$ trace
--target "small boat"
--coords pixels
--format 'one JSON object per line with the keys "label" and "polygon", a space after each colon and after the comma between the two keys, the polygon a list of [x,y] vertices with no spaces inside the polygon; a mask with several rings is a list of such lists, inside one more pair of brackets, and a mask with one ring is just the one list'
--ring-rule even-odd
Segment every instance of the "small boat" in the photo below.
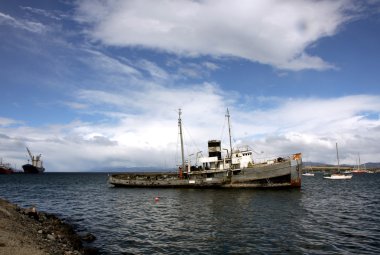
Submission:
{"label": "small boat", "polygon": [[14,173],[14,170],[9,163],[5,163],[1,160],[3,159],[0,159],[0,174],[10,174]]}
{"label": "small boat", "polygon": [[338,145],[336,142],[336,150],[338,167],[338,171],[339,172],[324,176],[323,178],[328,179],[341,179],[339,180],[346,179],[350,179],[352,178],[352,174],[342,173],[340,171],[339,156],[338,149]]}
{"label": "small boat", "polygon": [[358,160],[357,169],[352,170],[352,173],[358,174],[359,173],[367,173],[369,172],[365,169],[362,169],[361,167],[360,158],[360,154],[358,154]]}
{"label": "small boat", "polygon": [[31,164],[29,163],[22,166],[24,173],[30,173],[35,174],[42,173],[46,170],[45,169],[43,166],[43,162],[41,159],[41,154],[34,156],[31,152],[27,146],[26,148],[27,150],[31,160]]}
{"label": "small boat", "polygon": [[355,169],[350,172],[352,173],[358,174],[363,173],[368,173],[368,171],[363,169]]}
{"label": "small boat", "polygon": [[221,140],[208,140],[208,155],[199,157],[197,152],[196,165],[191,165],[189,160],[185,161],[182,131],[181,109],[179,109],[179,114],[178,123],[181,146],[182,165],[178,167],[178,172],[138,173],[129,173],[113,174],[109,176],[108,182],[116,187],[155,187],[159,188],[163,187],[170,188],[273,188],[284,187],[299,188],[301,184],[302,158],[301,153],[293,154],[289,156],[272,158],[263,162],[255,162],[252,158],[253,150],[247,146],[243,146],[239,148],[232,148],[231,136],[230,117],[228,109],[226,116],[228,121],[229,143],[229,149],[223,149],[227,152],[222,156]]}
{"label": "small boat", "polygon": [[332,174],[328,176],[324,176],[325,179],[351,179],[352,177],[352,175],[350,174]]}
{"label": "small boat", "polygon": [[[309,169],[311,169],[307,172],[302,173],[302,176],[314,176],[315,175],[312,169],[311,163],[309,167],[308,168]],[[305,166],[304,170],[308,169],[307,168]]]}

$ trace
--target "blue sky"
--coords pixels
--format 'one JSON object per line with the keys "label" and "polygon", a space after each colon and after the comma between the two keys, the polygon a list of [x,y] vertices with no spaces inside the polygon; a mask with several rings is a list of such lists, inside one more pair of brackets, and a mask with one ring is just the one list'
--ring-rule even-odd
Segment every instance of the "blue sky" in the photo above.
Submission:
{"label": "blue sky", "polygon": [[19,167],[27,161],[26,145],[36,154],[42,153],[47,171],[80,171],[111,167],[128,167],[143,166],[174,167],[178,162],[177,108],[182,108],[185,128],[186,155],[206,150],[207,139],[222,139],[227,148],[225,113],[227,106],[231,112],[234,147],[249,144],[258,153],[254,156],[259,160],[267,157],[302,152],[305,160],[335,163],[335,142],[339,144],[342,163],[354,164],[360,154],[362,162],[379,162],[380,134],[380,1],[308,1],[304,0],[290,1],[271,0],[255,1],[204,0],[200,1],[135,0],[127,1],[0,1],[0,86],[2,95],[0,111],[0,158]]}

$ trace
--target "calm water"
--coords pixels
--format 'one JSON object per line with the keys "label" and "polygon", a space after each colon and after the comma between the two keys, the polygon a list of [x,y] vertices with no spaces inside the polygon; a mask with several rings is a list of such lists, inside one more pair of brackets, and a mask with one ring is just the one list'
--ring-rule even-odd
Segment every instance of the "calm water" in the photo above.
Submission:
{"label": "calm water", "polygon": [[[91,245],[98,247],[105,254],[289,254],[380,254],[380,174],[369,174],[355,175],[352,180],[324,180],[320,174],[313,177],[304,177],[301,190],[217,190],[112,188],[107,183],[107,174],[79,173],[48,173],[41,175],[0,175],[0,196],[25,207],[35,205],[41,210],[57,214],[76,227],[77,231],[93,233],[98,239]],[[156,196],[161,197],[158,202],[153,201]]]}

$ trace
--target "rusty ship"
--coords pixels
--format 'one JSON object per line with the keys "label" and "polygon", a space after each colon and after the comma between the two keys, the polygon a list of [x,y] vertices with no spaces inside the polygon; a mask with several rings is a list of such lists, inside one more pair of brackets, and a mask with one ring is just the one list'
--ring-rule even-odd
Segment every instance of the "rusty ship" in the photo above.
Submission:
{"label": "rusty ship", "polygon": [[0,160],[0,174],[11,174],[15,172],[14,170],[9,163],[4,163],[1,157]]}
{"label": "rusty ship", "polygon": [[228,109],[226,116],[228,121],[229,143],[229,149],[222,149],[227,152],[223,154],[220,140],[208,140],[208,155],[199,157],[197,152],[196,165],[191,165],[189,160],[185,161],[182,128],[181,109],[179,109],[178,125],[181,144],[181,153],[182,163],[178,168],[178,172],[158,172],[152,173],[134,172],[113,174],[109,175],[108,182],[117,187],[144,187],[149,188],[153,187],[178,188],[278,188],[282,187],[295,188],[300,188],[301,184],[302,166],[302,157],[301,153],[297,153],[281,157],[277,157],[263,161],[259,161],[253,160],[253,150],[248,146],[244,146],[237,148],[232,148],[231,136],[230,117]]}

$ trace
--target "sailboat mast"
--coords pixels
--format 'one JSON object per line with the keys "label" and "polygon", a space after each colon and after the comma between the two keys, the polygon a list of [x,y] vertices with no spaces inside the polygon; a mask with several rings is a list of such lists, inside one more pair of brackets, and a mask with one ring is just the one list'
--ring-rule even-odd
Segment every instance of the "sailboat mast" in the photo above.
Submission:
{"label": "sailboat mast", "polygon": [[227,107],[227,112],[226,116],[228,120],[229,137],[230,149],[230,156],[232,160],[232,148],[231,133],[230,118],[229,110]]}
{"label": "sailboat mast", "polygon": [[183,140],[182,129],[181,113],[181,109],[179,109],[179,115],[178,122],[179,130],[181,145],[181,149],[182,165],[182,171],[185,171],[185,167],[184,150]]}
{"label": "sailboat mast", "polygon": [[337,157],[338,169],[338,173],[340,170],[339,158],[338,147],[337,142],[336,144],[336,151]]}

